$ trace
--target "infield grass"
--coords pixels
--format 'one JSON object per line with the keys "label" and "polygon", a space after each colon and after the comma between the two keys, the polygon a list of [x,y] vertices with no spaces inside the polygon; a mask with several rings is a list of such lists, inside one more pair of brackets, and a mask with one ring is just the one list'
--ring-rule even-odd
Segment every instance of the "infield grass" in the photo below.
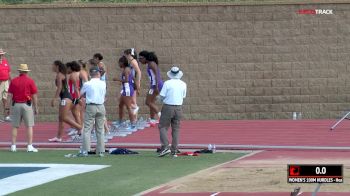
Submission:
{"label": "infield grass", "polygon": [[93,172],[72,176],[18,192],[11,194],[18,196],[31,196],[48,195],[52,196],[73,195],[77,196],[82,195],[133,195],[148,189],[175,179],[195,172],[221,163],[236,159],[245,154],[241,153],[232,153],[228,152],[224,153],[206,154],[202,154],[198,157],[186,156],[187,157],[180,156],[176,158],[168,156],[159,158],[155,152],[145,151],[137,151],[141,153],[137,155],[108,155],[102,158],[95,156],[80,158],[65,158],[64,155],[70,153],[76,153],[76,151],[60,150],[42,150],[37,153],[28,153],[23,151],[12,153],[2,149],[0,152],[0,163],[44,163],[77,164],[93,164],[110,165],[111,167]]}

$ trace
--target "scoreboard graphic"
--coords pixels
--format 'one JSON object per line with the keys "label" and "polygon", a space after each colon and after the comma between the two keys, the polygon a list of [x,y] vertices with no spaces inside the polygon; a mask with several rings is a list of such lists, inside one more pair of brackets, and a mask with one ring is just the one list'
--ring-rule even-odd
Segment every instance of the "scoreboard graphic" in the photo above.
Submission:
{"label": "scoreboard graphic", "polygon": [[343,165],[322,165],[324,164],[316,165],[311,165],[307,164],[301,165],[296,165],[298,164],[292,165],[293,164],[289,165],[288,164],[287,174],[288,178],[287,179],[288,183],[343,183]]}

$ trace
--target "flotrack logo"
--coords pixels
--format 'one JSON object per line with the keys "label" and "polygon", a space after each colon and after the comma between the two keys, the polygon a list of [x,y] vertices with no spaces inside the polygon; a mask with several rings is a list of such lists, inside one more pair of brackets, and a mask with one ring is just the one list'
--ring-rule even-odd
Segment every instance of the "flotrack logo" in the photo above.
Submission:
{"label": "flotrack logo", "polygon": [[318,15],[329,15],[333,14],[333,10],[331,9],[300,9],[302,10],[298,10],[298,14],[303,14]]}

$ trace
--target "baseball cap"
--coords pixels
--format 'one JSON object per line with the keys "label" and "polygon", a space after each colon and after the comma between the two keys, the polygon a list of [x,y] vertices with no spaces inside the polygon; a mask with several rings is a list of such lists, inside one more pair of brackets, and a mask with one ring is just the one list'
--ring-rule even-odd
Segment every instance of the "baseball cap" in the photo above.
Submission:
{"label": "baseball cap", "polygon": [[91,67],[89,71],[91,72],[89,73],[95,73],[100,72],[100,68],[99,70],[98,66],[95,66]]}

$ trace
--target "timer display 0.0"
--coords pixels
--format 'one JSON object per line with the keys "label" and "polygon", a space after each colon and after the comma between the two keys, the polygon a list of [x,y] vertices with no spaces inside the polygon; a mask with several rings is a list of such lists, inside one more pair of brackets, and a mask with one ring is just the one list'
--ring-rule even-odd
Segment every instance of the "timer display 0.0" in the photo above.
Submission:
{"label": "timer display 0.0", "polygon": [[296,165],[288,165],[288,171],[287,169],[288,178],[288,182],[291,183],[342,183],[343,181],[343,165],[300,165],[294,164]]}

